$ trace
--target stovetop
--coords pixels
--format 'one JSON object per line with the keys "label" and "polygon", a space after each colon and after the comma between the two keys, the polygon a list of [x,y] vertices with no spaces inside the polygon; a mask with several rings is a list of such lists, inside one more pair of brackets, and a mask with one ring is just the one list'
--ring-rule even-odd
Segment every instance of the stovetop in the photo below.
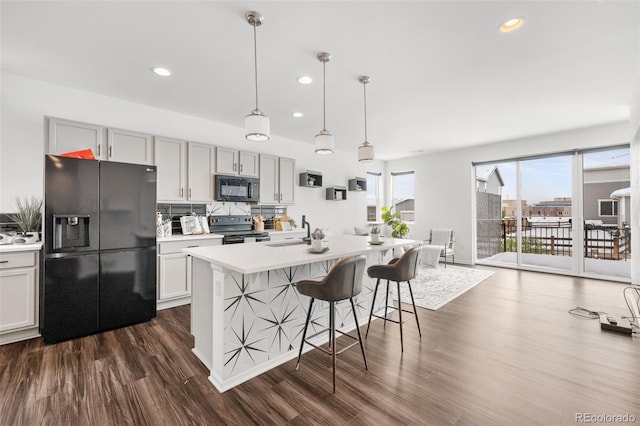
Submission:
{"label": "stovetop", "polygon": [[263,231],[256,231],[252,216],[248,215],[230,215],[226,216],[209,216],[209,224],[210,232],[220,234],[226,236],[237,236],[260,237],[268,236],[268,233]]}

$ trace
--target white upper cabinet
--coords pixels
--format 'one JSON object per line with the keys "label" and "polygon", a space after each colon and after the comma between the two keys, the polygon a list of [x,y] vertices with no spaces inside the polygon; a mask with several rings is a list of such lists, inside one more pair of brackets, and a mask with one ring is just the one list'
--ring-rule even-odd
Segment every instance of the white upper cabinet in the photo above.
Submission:
{"label": "white upper cabinet", "polygon": [[49,118],[49,129],[48,154],[56,155],[87,149],[91,149],[94,155],[97,159],[101,159],[104,128],[100,126],[89,124],[54,118]]}
{"label": "white upper cabinet", "polygon": [[152,139],[151,135],[115,129],[108,129],[108,150],[106,154],[108,160],[129,163],[154,165]]}
{"label": "white upper cabinet", "polygon": [[261,154],[260,157],[260,203],[265,204],[277,204],[279,199],[278,180],[278,157],[269,155]]}
{"label": "white upper cabinet", "polygon": [[184,141],[160,137],[155,137],[155,154],[157,169],[157,197],[158,201],[185,201],[187,194],[185,194],[186,180],[186,142]]}
{"label": "white upper cabinet", "polygon": [[190,201],[210,201],[214,199],[214,179],[213,175],[214,165],[214,147],[211,145],[189,142],[188,145],[188,191],[187,196]]}
{"label": "white upper cabinet", "polygon": [[236,175],[250,177],[258,177],[259,171],[259,157],[257,153],[242,151],[238,151],[234,149],[220,147],[216,147],[216,174],[227,175]]}
{"label": "white upper cabinet", "polygon": [[261,154],[259,157],[260,161],[260,202],[263,204],[294,204],[295,175],[295,159],[283,158],[270,155]]}
{"label": "white upper cabinet", "polygon": [[208,202],[213,200],[214,194],[214,182],[213,178],[214,162],[214,147],[210,145],[190,142],[162,137],[155,137],[155,154],[157,169],[157,201],[171,202],[188,201],[199,201]]}
{"label": "white upper cabinet", "polygon": [[279,185],[280,203],[285,204],[293,204],[295,201],[294,193],[295,189],[295,180],[296,176],[295,159],[279,157]]}
{"label": "white upper cabinet", "polygon": [[259,155],[256,153],[243,151],[239,151],[239,175],[249,177],[259,177]]}
{"label": "white upper cabinet", "polygon": [[238,174],[237,167],[238,169],[238,151],[233,149],[218,147],[216,149],[216,173],[226,175],[234,175]]}

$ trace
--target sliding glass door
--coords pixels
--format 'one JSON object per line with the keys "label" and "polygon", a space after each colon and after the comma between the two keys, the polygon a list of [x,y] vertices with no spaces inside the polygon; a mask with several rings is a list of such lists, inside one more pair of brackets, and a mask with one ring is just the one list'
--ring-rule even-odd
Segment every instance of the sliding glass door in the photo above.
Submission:
{"label": "sliding glass door", "polygon": [[630,148],[612,150],[584,153],[582,157],[584,237],[583,254],[583,266],[586,273],[615,277],[631,277],[631,238],[630,217],[631,213],[630,190]]}
{"label": "sliding glass door", "polygon": [[541,157],[475,165],[476,225],[476,262],[545,271],[624,280],[630,277],[631,262],[630,193],[629,147],[625,146],[610,149],[578,151]]}
{"label": "sliding glass door", "polygon": [[572,270],[572,155],[563,155],[529,160],[520,161],[520,191],[523,211],[520,243],[521,264],[547,269]]}
{"label": "sliding glass door", "polygon": [[494,262],[514,265],[518,263],[517,238],[518,218],[523,217],[516,198],[517,178],[517,163],[513,161],[491,164],[483,164],[475,167],[476,185],[476,256],[478,260],[486,260]]}

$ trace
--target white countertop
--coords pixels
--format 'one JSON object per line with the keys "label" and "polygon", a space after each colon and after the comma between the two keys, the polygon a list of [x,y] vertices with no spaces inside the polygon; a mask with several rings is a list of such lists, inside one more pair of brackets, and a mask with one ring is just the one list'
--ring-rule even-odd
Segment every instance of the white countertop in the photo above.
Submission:
{"label": "white countertop", "polygon": [[222,239],[223,235],[212,233],[207,234],[203,234],[187,235],[178,234],[167,237],[157,238],[157,243],[170,242],[176,242],[193,240],[204,239]]}
{"label": "white countertop", "polygon": [[325,244],[330,250],[319,254],[308,253],[310,246],[305,244],[276,247],[271,245],[280,242],[262,243],[249,243],[207,247],[187,248],[182,251],[192,256],[243,274],[247,274],[316,262],[326,260],[361,254],[371,251],[387,250],[397,247],[419,244],[423,241],[414,240],[386,238],[383,245],[370,245],[368,236],[338,235],[325,238]]}
{"label": "white countertop", "polygon": [[[167,237],[157,238],[157,243],[170,242],[186,241],[190,240],[207,239],[222,239],[223,235],[220,234],[211,233],[207,234],[203,234],[187,235],[177,234]],[[297,230],[286,231],[266,230],[269,234],[286,235],[296,235],[303,234],[304,230],[297,229]]]}
{"label": "white countertop", "polygon": [[0,245],[0,253],[7,252],[33,251],[38,251],[42,248],[43,242],[36,242],[38,243],[24,244],[25,243],[6,244]]}

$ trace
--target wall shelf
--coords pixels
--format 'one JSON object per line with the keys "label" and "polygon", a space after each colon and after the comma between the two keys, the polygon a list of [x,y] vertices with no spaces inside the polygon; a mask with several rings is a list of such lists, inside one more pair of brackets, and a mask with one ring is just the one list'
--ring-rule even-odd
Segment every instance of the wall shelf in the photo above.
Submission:
{"label": "wall shelf", "polygon": [[307,171],[299,174],[299,186],[313,188],[318,188],[322,187],[322,173],[314,171],[307,170]]}
{"label": "wall shelf", "polygon": [[342,200],[346,200],[347,198],[347,191],[346,187],[342,186],[334,186],[326,188],[326,199],[329,200],[335,200],[337,201]]}
{"label": "wall shelf", "polygon": [[348,180],[348,187],[349,191],[367,191],[367,182],[366,178],[356,177],[356,178]]}

